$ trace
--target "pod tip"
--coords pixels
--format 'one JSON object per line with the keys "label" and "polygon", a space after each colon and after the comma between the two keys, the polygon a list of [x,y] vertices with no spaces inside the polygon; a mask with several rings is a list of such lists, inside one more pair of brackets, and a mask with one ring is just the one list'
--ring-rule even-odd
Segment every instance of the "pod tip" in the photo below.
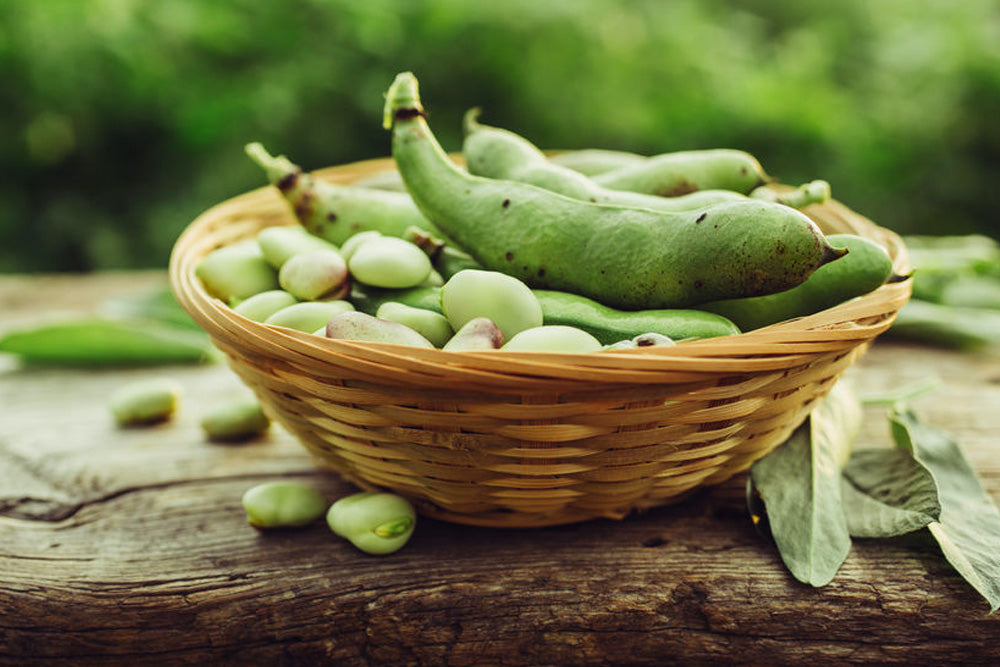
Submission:
{"label": "pod tip", "polygon": [[821,265],[831,262],[843,257],[849,253],[849,248],[843,246],[842,248],[833,246],[828,243],[824,243],[823,254],[821,261]]}
{"label": "pod tip", "polygon": [[831,195],[831,186],[826,180],[816,179],[802,186],[804,205],[824,203],[830,199]]}
{"label": "pod tip", "polygon": [[894,272],[887,278],[886,283],[891,284],[903,282],[909,279],[914,276],[914,272],[915,271],[911,270],[905,273],[900,273]]}

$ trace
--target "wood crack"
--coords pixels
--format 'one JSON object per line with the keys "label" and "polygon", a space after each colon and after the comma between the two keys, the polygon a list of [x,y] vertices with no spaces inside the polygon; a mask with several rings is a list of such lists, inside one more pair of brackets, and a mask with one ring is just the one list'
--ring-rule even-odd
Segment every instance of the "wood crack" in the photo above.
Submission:
{"label": "wood crack", "polygon": [[[275,477],[275,473],[255,473],[220,477],[209,477],[178,479],[152,484],[129,486],[92,498],[78,502],[69,503],[51,499],[30,497],[10,498],[0,498],[0,517],[29,521],[57,523],[71,518],[85,508],[102,504],[132,494],[146,491],[210,483],[225,483],[235,481],[269,479]],[[295,477],[312,477],[322,473],[321,471],[309,472],[289,472],[281,473],[282,478]]]}

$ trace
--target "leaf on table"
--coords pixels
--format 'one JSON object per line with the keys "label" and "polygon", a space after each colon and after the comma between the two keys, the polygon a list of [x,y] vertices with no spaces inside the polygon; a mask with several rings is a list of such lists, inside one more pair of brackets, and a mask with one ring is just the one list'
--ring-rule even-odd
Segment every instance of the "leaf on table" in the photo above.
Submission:
{"label": "leaf on table", "polygon": [[101,303],[98,309],[100,315],[110,318],[124,318],[152,320],[163,323],[200,331],[200,327],[182,307],[170,289],[164,288],[154,290],[136,295],[119,296],[108,299]]}
{"label": "leaf on table", "polygon": [[817,587],[829,583],[844,561],[850,549],[850,538],[840,496],[840,467],[860,426],[861,412],[856,395],[849,383],[843,382],[834,386],[826,398],[815,407],[809,419],[784,443],[753,465],[750,478],[766,509],[768,523],[783,562],[796,579]]}
{"label": "leaf on table", "polygon": [[74,366],[131,365],[216,361],[219,355],[205,333],[145,320],[124,320],[97,318],[83,318],[41,325],[33,328],[9,332],[0,337],[0,351],[16,355],[27,363],[34,364]]}
{"label": "leaf on table", "polygon": [[988,349],[1000,343],[1000,312],[994,310],[944,305],[913,298],[902,307],[887,334],[896,338],[964,351],[978,351]]}
{"label": "leaf on table", "polygon": [[968,235],[935,235],[931,236],[915,235],[908,235],[904,237],[911,265],[916,268],[917,283],[927,276],[935,277],[940,276],[949,277],[968,274],[995,275],[1000,264],[1000,244],[994,239],[984,235],[970,234]]}
{"label": "leaf on table", "polygon": [[843,471],[841,494],[850,534],[854,537],[872,538],[897,536],[922,529],[938,519],[941,511],[936,484],[930,472],[905,449],[864,449],[854,452]]}
{"label": "leaf on table", "polygon": [[849,459],[853,445],[863,421],[863,406],[852,381],[848,375],[840,379],[832,388],[810,415],[812,437],[817,446],[832,453],[837,472],[842,469]]}
{"label": "leaf on table", "polygon": [[912,450],[919,461],[929,470],[937,485],[941,507],[940,518],[928,526],[949,563],[988,601],[992,612],[1000,608],[1000,510],[985,490],[956,442],[947,433],[921,422],[909,409],[897,408],[889,415],[893,426],[893,437],[900,448]]}

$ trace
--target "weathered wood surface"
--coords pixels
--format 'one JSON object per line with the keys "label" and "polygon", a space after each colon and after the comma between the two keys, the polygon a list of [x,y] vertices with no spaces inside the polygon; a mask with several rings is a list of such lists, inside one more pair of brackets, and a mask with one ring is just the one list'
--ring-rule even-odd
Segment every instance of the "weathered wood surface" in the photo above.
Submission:
{"label": "weathered wood surface", "polygon": [[[677,505],[626,519],[544,529],[492,530],[421,520],[411,544],[390,557],[366,557],[323,526],[264,534],[245,524],[239,500],[244,490],[257,482],[289,477],[314,483],[332,499],[353,489],[314,467],[301,448],[278,427],[261,442],[239,447],[207,444],[198,427],[199,411],[242,387],[225,365],[123,370],[22,369],[0,360],[0,665],[300,664],[397,665],[1000,664],[1000,620],[921,535],[882,541],[857,541],[835,581],[820,590],[801,585],[788,576],[775,551],[751,528],[743,502],[743,477]],[[956,435],[992,495],[1000,500],[1000,360],[880,342],[861,362],[858,380],[864,393],[884,391],[936,373],[945,387],[913,403],[922,417]],[[160,273],[88,277],[0,278],[0,330],[50,315],[87,312],[105,296],[164,284]],[[149,429],[116,430],[106,412],[106,394],[121,383],[153,373],[176,377],[186,389],[181,412],[172,423]],[[869,409],[862,440],[885,442],[888,434],[880,409]]]}

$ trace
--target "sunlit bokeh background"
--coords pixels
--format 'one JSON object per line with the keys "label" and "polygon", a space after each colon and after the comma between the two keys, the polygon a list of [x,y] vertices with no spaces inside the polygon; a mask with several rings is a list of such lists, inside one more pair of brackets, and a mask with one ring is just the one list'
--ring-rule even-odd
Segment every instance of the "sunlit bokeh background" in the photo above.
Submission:
{"label": "sunlit bokeh background", "polygon": [[447,150],[460,150],[460,115],[471,106],[483,107],[483,122],[512,129],[545,148],[617,148],[650,154],[681,149],[731,147],[754,152],[770,174],[789,184],[824,177],[838,199],[901,233],[985,233],[1000,237],[1000,4],[994,0],[839,0],[835,2],[690,0],[617,2],[609,0],[302,0],[292,4],[245,0],[5,0],[0,3],[0,272],[74,271],[165,266],[174,240],[198,213],[219,201],[264,184],[262,173],[242,153],[245,142],[256,140],[310,169],[389,154],[389,138],[381,127],[382,94],[398,70],[413,70],[419,78],[433,129]]}

